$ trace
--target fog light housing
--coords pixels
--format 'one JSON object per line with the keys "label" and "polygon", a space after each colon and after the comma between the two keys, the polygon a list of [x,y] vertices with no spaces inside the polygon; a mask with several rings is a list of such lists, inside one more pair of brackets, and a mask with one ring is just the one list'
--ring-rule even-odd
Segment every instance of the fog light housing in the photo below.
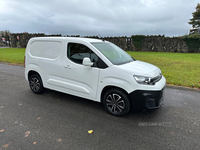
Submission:
{"label": "fog light housing", "polygon": [[156,103],[155,100],[156,102],[155,97],[146,97],[145,102],[145,106],[149,109],[154,108]]}

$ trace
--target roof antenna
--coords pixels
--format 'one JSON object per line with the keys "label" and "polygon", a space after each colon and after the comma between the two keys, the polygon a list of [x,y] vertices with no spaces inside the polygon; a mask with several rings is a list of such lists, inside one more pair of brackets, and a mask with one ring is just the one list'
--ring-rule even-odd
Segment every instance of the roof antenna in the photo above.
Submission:
{"label": "roof antenna", "polygon": [[105,42],[105,39],[104,41],[103,37],[100,36],[102,35],[98,34],[100,38],[101,38],[103,42]]}

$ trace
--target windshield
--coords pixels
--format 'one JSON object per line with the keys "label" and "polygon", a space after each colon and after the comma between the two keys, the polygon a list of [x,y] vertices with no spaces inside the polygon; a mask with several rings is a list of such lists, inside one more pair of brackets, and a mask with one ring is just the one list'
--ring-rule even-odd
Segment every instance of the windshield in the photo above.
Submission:
{"label": "windshield", "polygon": [[94,46],[106,57],[110,60],[113,64],[118,65],[134,61],[134,59],[128,54],[123,50],[117,46],[111,43],[103,42],[101,43],[90,43]]}

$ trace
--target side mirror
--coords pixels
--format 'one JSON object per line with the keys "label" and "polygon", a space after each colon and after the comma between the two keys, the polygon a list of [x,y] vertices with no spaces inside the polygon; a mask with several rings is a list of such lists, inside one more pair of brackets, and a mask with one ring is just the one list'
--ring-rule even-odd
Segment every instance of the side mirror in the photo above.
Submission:
{"label": "side mirror", "polygon": [[84,61],[81,63],[85,66],[92,66],[93,64],[93,62],[91,62],[90,58],[86,57],[82,60]]}

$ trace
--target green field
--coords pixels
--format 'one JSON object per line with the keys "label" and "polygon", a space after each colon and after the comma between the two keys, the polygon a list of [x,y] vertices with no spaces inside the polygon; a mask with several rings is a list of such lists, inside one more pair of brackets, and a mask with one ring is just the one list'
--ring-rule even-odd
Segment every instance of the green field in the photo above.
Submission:
{"label": "green field", "polygon": [[12,64],[16,64],[23,65],[24,63],[25,48],[0,48],[0,61],[3,62],[7,62]]}
{"label": "green field", "polygon": [[176,85],[200,88],[200,53],[174,53],[154,52],[127,52],[135,59],[143,61],[148,62],[157,66],[161,69],[162,73],[165,77],[167,81],[168,84],[172,84]]}
{"label": "green field", "polygon": [[[167,80],[167,83],[176,85],[200,88],[200,54],[198,53],[174,53],[154,52],[129,52],[131,51],[127,52],[134,58],[138,60],[144,61],[155,65],[159,67],[162,71],[163,74]],[[3,62],[7,62],[12,64],[16,64],[23,65],[24,61],[24,57],[25,49],[23,48],[0,48],[0,61]]]}

